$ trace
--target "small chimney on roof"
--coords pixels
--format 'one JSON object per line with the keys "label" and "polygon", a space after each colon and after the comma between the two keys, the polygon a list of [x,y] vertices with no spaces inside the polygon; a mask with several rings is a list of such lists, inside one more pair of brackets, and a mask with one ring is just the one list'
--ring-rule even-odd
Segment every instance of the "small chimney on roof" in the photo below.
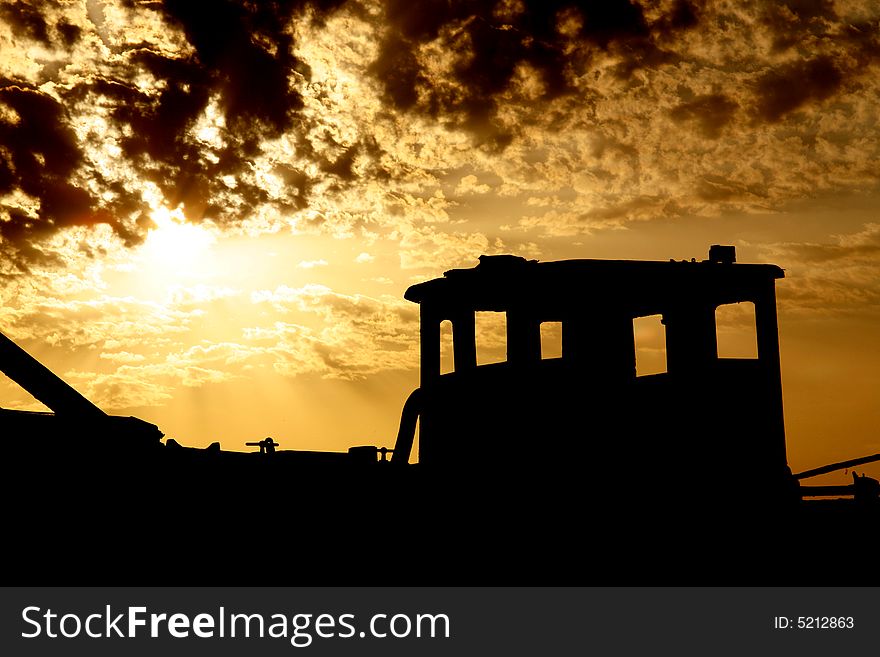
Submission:
{"label": "small chimney on roof", "polygon": [[709,261],[715,263],[732,264],[736,262],[736,257],[735,246],[723,245],[719,245],[711,245],[709,251]]}

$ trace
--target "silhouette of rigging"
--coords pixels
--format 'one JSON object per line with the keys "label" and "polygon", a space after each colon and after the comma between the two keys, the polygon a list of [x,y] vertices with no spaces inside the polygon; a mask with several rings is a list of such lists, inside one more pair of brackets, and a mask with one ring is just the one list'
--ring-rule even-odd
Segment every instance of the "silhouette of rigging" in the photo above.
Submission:
{"label": "silhouette of rigging", "polygon": [[[7,337],[0,332],[0,370],[55,413],[54,414],[0,409],[0,428],[8,435],[28,436],[28,441],[45,443],[47,454],[65,458],[91,452],[99,452],[123,454],[129,451],[159,446],[163,433],[154,425],[133,417],[109,416]],[[88,444],[70,438],[87,435]]]}
{"label": "silhouette of rigging", "polygon": [[259,453],[262,454],[271,455],[275,453],[275,448],[281,445],[275,442],[271,437],[268,437],[258,442],[247,442],[245,446],[255,446],[259,447]]}

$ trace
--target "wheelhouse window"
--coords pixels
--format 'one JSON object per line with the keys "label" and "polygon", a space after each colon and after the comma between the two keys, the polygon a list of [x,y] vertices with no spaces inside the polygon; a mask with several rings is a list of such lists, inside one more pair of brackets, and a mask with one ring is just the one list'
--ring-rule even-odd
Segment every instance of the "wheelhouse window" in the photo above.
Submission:
{"label": "wheelhouse window", "polygon": [[491,312],[481,311],[475,313],[476,365],[483,365],[507,361],[507,321],[506,314],[502,312]]}
{"label": "wheelhouse window", "polygon": [[446,320],[441,322],[440,327],[440,371],[441,375],[453,372],[455,368],[453,349],[453,329],[451,321]]}
{"label": "wheelhouse window", "polygon": [[665,327],[662,322],[662,316],[658,315],[634,318],[633,323],[636,363],[636,376],[642,376],[665,373],[667,372],[666,337]]}
{"label": "wheelhouse window", "polygon": [[540,323],[541,349],[541,359],[557,359],[562,357],[562,322],[549,321]]}
{"label": "wheelhouse window", "polygon": [[718,349],[717,353],[719,358],[740,359],[757,359],[758,355],[755,305],[751,302],[728,304],[718,306],[715,312],[716,336]]}

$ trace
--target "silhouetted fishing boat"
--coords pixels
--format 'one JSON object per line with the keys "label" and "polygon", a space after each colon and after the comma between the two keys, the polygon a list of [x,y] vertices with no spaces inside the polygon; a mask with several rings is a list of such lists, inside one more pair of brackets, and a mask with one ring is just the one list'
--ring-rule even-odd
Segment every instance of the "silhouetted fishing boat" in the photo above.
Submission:
{"label": "silhouetted fishing boat", "polygon": [[[108,416],[4,336],[0,335],[0,369],[55,413],[0,410],[0,425],[6,438],[5,472],[10,503],[7,524],[17,537],[19,563],[41,563],[46,571],[70,577],[72,564],[88,564],[100,573],[198,573],[198,563],[233,568],[234,554],[261,554],[276,547],[323,566],[367,554],[375,565],[388,558],[397,570],[433,560],[433,572],[493,574],[492,556],[502,550],[538,559],[522,572],[559,576],[573,571],[600,551],[607,562],[626,561],[629,573],[658,574],[656,559],[695,566],[763,546],[762,555],[810,536],[874,528],[878,515],[878,481],[861,475],[850,486],[804,486],[809,477],[880,460],[877,454],[793,474],[787,463],[774,283],[785,275],[777,265],[737,264],[733,247],[713,246],[705,261],[574,260],[541,263],[513,256],[481,256],[478,267],[447,271],[443,277],[410,287],[405,298],[420,305],[421,384],[405,402],[394,449],[359,445],[346,453],[285,450],[270,438],[252,444],[258,452],[184,447],[142,419]],[[718,358],[715,314],[720,305],[754,304],[756,358]],[[633,324],[637,318],[659,314],[665,326],[667,372],[637,376]],[[475,345],[475,313],[505,313],[507,362],[478,366]],[[546,321],[561,324],[562,350],[560,358],[542,358],[540,325]],[[454,371],[440,373],[440,322],[452,323]],[[631,556],[636,543],[660,534],[668,544],[651,546],[652,558]],[[775,572],[764,557],[752,555],[744,567],[746,573]],[[410,465],[417,425],[419,429],[418,465]],[[148,555],[148,564],[131,568],[132,555]],[[365,576],[372,570],[351,565],[346,571]],[[712,546],[691,554],[695,540]],[[190,556],[184,569],[176,557],[182,551]],[[587,550],[583,530],[594,534]]]}

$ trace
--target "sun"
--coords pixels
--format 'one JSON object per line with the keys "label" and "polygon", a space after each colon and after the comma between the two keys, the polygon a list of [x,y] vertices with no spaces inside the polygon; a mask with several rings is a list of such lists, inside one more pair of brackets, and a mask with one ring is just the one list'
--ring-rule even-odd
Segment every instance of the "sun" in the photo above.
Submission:
{"label": "sun", "polygon": [[216,238],[212,232],[204,227],[187,222],[180,207],[171,210],[161,205],[150,214],[155,226],[149,232],[141,252],[146,261],[178,274],[195,273],[204,269]]}

